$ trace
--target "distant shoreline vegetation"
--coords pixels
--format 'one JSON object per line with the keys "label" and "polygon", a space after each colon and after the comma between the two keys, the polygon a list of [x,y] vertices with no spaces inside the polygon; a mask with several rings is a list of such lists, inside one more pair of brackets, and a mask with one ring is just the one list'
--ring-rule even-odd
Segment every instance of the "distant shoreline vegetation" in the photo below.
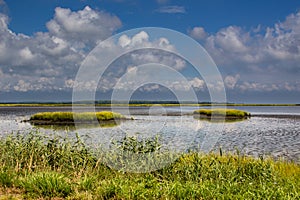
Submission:
{"label": "distant shoreline vegetation", "polygon": [[109,106],[113,105],[114,106],[132,106],[130,107],[143,106],[148,107],[157,105],[166,106],[166,107],[171,106],[226,106],[300,106],[300,104],[281,104],[247,103],[227,103],[205,102],[191,102],[185,101],[187,102],[169,101],[136,101],[134,100],[129,102],[120,101],[116,101],[112,102],[108,100],[104,100],[102,101],[84,101],[72,103],[73,102],[10,102],[0,103],[0,107],[39,107],[43,106],[47,107],[47,106],[51,107],[58,106],[88,106],[93,105],[101,107]]}

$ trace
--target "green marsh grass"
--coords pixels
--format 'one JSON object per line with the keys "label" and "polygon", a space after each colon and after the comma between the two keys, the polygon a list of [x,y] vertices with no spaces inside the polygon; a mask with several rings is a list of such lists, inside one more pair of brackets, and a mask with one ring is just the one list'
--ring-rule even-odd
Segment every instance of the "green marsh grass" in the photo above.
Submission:
{"label": "green marsh grass", "polygon": [[125,119],[125,116],[124,116],[119,113],[112,112],[108,111],[95,112],[97,113],[89,112],[76,113],[70,112],[45,112],[37,113],[35,114],[30,117],[30,121],[43,121],[55,123],[56,122],[63,122],[67,123],[70,122],[74,122],[74,120],[81,122],[85,122],[94,121],[92,120],[96,119],[99,121],[103,121],[116,120]]}
{"label": "green marsh grass", "polygon": [[250,113],[242,110],[230,109],[221,109],[217,108],[219,109],[202,109],[194,111],[194,114],[198,114],[201,118],[201,115],[209,117],[214,116],[219,117],[217,116],[222,116],[230,118],[243,118],[250,117]]}
{"label": "green marsh grass", "polygon": [[[252,158],[240,154],[220,153],[214,153],[204,154],[196,152],[187,153],[178,157],[173,163],[159,170],[146,173],[135,173],[121,172],[102,164],[102,158],[95,155],[95,150],[87,145],[84,138],[77,135],[70,137],[64,136],[43,134],[38,131],[34,131],[27,134],[12,134],[0,137],[0,192],[6,190],[5,198],[13,197],[17,199],[106,199],[300,199],[300,164],[284,161],[276,161],[269,158]],[[140,146],[148,143],[138,143],[132,138],[117,144],[121,147],[125,145],[124,150],[128,151],[130,145]],[[160,146],[154,141],[151,148],[141,147],[142,151],[138,150],[134,153],[151,152]],[[13,192],[18,190],[18,196]]]}
{"label": "green marsh grass", "polygon": [[23,188],[27,193],[31,194],[32,197],[51,197],[49,198],[56,197],[66,197],[70,195],[72,191],[72,188],[69,180],[62,173],[54,172],[41,172],[39,173],[32,173],[27,175],[20,179],[19,187]]}

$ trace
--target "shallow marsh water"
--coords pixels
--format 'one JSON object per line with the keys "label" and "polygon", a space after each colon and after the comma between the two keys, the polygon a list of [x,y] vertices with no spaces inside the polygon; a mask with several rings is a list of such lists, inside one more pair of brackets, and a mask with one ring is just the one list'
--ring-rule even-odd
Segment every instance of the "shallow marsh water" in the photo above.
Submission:
{"label": "shallow marsh water", "polygon": [[[185,106],[187,107],[168,107],[164,108],[160,107],[136,107],[130,108],[130,113],[136,120],[123,122],[119,125],[102,128],[82,128],[75,130],[70,130],[68,134],[76,132],[82,135],[88,135],[91,143],[96,144],[108,145],[113,140],[119,140],[123,138],[125,134],[134,135],[141,138],[149,138],[159,134],[164,147],[176,151],[183,152],[196,149],[202,151],[217,150],[221,147],[223,151],[236,151],[236,149],[243,153],[256,156],[265,155],[269,155],[278,158],[283,158],[300,162],[300,106],[284,106],[280,107],[268,106],[259,106],[231,107],[229,108],[241,109],[250,112],[256,116],[243,121],[227,123],[213,123],[196,119],[189,115],[185,115],[197,109],[197,107]],[[20,132],[24,134],[36,128],[29,123],[22,123],[21,121],[29,118],[31,114],[38,112],[51,111],[72,111],[71,107],[0,107],[0,124],[1,134],[4,135],[13,132]],[[51,133],[55,132],[65,134],[66,130],[57,130],[40,128],[41,132]],[[123,114],[128,114],[126,107],[119,107],[114,110]],[[108,110],[108,107],[100,107],[96,110]],[[167,113],[174,116],[166,116]],[[272,115],[272,117],[266,117],[266,115]],[[184,115],[178,116],[180,112]],[[281,116],[287,117],[276,117],[276,115]]]}

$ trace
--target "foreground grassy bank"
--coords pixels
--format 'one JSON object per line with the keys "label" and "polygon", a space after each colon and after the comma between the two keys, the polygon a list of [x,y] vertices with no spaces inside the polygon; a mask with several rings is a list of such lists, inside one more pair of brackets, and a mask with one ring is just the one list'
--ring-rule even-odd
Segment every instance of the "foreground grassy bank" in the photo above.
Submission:
{"label": "foreground grassy bank", "polygon": [[48,136],[37,132],[33,132],[27,135],[9,135],[0,139],[0,199],[47,199],[51,198],[82,199],[300,199],[300,166],[293,163],[279,162],[268,159],[255,159],[241,155],[219,154],[211,154],[189,153],[181,156],[172,164],[162,169],[147,173],[137,174],[120,172],[101,164],[101,158],[96,157],[81,138],[74,136],[73,139],[56,136]]}

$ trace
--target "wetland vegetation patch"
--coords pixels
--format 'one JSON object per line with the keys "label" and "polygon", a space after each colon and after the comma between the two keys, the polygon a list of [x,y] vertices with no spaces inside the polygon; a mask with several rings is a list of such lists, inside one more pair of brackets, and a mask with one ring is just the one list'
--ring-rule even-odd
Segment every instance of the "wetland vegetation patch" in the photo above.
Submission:
{"label": "wetland vegetation patch", "polygon": [[219,108],[217,109],[200,109],[193,112],[194,116],[201,119],[212,119],[216,120],[221,119],[230,120],[234,120],[245,119],[250,118],[251,114],[248,112],[242,110],[230,109],[223,109]]}
{"label": "wetland vegetation patch", "polygon": [[119,113],[108,111],[102,111],[98,112],[83,112],[79,113],[67,112],[43,112],[32,115],[28,121],[31,123],[39,125],[66,125],[70,124],[71,125],[75,123],[73,122],[80,123],[98,123],[114,121],[124,120],[128,119],[126,117]]}

